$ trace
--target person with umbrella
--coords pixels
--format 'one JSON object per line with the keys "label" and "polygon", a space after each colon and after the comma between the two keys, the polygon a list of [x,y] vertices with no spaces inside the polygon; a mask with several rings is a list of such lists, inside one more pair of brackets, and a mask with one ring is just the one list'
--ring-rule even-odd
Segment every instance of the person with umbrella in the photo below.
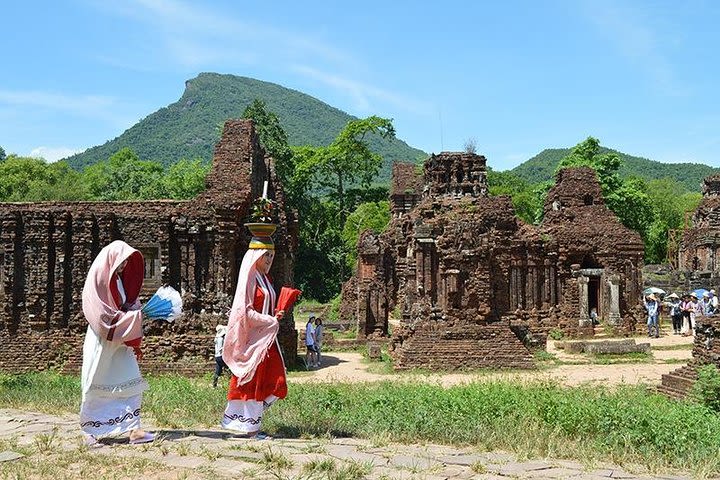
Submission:
{"label": "person with umbrella", "polygon": [[718,299],[714,289],[710,289],[710,306],[712,310],[710,313],[713,314],[718,312]]}
{"label": "person with umbrella", "polygon": [[645,297],[645,307],[647,311],[648,317],[647,323],[648,331],[648,336],[651,337],[653,336],[653,329],[655,338],[659,338],[659,326],[658,322],[659,310],[659,303],[655,295],[651,293]]}
{"label": "person with umbrella", "polygon": [[710,315],[712,312],[712,305],[710,297],[710,293],[707,291],[702,295],[702,300],[699,300],[700,310],[701,315]]}

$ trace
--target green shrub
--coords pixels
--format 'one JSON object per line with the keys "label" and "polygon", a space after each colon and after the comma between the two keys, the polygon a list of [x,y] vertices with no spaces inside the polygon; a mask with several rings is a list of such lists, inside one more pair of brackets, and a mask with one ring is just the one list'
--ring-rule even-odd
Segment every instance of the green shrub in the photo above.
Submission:
{"label": "green shrub", "polygon": [[565,336],[564,332],[558,329],[554,329],[550,331],[548,335],[551,339],[556,340],[562,340]]}
{"label": "green shrub", "polygon": [[715,365],[711,364],[698,368],[698,379],[692,389],[691,396],[695,401],[704,405],[717,412],[720,412],[720,371]]}
{"label": "green shrub", "polygon": [[339,312],[341,301],[341,293],[338,293],[330,302],[330,307],[327,320],[331,322],[337,322],[339,318]]}

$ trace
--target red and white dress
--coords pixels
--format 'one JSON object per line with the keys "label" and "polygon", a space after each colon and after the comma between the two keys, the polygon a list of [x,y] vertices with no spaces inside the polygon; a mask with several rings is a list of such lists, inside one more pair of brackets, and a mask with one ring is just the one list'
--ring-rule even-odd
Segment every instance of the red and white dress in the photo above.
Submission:
{"label": "red and white dress", "polygon": [[[286,373],[284,363],[277,339],[278,325],[273,313],[276,302],[276,294],[269,278],[253,268],[247,283],[255,286],[252,302],[244,311],[242,328],[246,330],[244,338],[248,346],[248,351],[254,350],[254,354],[248,354],[248,368],[252,375],[246,375],[242,382],[234,373],[231,378],[227,397],[228,401],[221,424],[224,428],[247,434],[258,433],[265,410],[277,400],[285,398],[287,393]],[[230,325],[234,322],[231,314]],[[224,356],[230,351],[226,348]]]}

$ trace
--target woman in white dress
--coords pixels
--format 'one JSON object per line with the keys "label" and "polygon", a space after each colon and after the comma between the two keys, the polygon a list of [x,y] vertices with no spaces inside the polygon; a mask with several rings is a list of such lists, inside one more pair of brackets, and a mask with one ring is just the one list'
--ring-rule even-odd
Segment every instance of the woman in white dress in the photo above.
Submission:
{"label": "woman in white dress", "polygon": [[98,437],[116,435],[129,432],[129,443],[146,443],[154,440],[154,435],[143,431],[140,427],[140,408],[143,392],[148,386],[140,373],[138,362],[142,355],[140,348],[142,337],[142,315],[138,299],[144,276],[144,261],[141,253],[122,241],[115,241],[101,250],[91,266],[83,290],[83,312],[89,324],[83,348],[82,384],[82,401],[80,415],[81,428],[89,445],[96,445]]}

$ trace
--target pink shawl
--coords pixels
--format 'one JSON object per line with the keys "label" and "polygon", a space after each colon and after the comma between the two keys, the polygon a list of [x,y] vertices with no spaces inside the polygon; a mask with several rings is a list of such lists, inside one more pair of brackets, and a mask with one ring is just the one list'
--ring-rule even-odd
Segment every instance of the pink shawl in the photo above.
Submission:
{"label": "pink shawl", "polygon": [[[243,258],[239,274],[237,286],[229,318],[226,337],[223,350],[223,359],[231,371],[238,378],[237,385],[243,385],[252,379],[259,364],[264,359],[269,348],[276,337],[280,326],[274,316],[256,311],[254,306],[255,292],[258,285],[258,272],[256,264],[267,250],[263,249],[249,249]],[[268,313],[273,313],[274,305],[266,294],[266,303],[269,308],[262,308]]]}
{"label": "pink shawl", "polygon": [[[144,277],[144,261],[141,253],[118,239],[103,248],[92,263],[83,289],[82,298],[83,312],[92,329],[101,339],[113,342],[128,342],[142,338],[142,314],[139,308],[138,298]],[[123,308],[117,286],[118,275],[116,271],[124,260],[129,260],[120,276],[126,296],[125,305],[131,306]]]}

